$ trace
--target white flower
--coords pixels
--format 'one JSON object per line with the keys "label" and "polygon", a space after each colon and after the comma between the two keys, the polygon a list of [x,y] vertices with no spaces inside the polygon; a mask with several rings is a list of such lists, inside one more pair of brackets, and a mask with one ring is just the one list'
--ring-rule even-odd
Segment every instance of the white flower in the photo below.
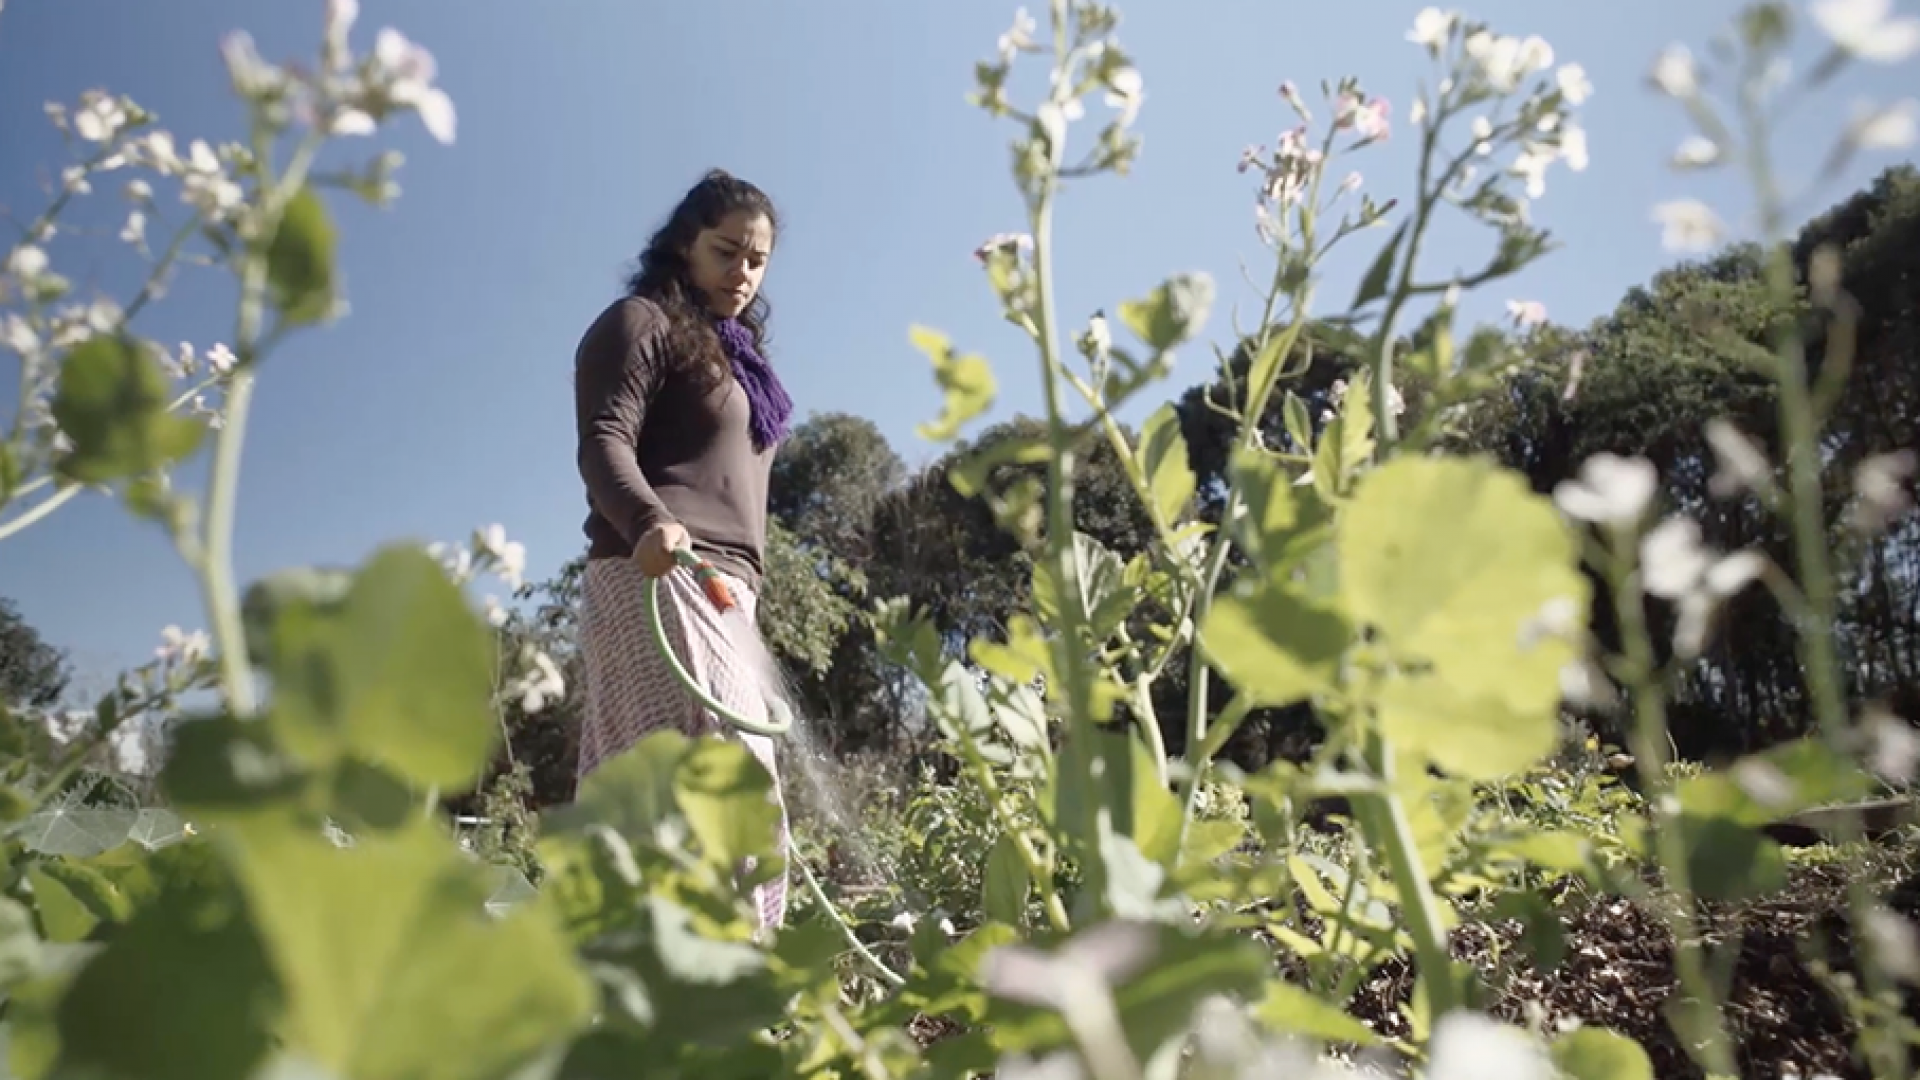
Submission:
{"label": "white flower", "polygon": [[1867,741],[1866,754],[1869,767],[1876,775],[1891,783],[1903,784],[1911,780],[1920,764],[1920,736],[1907,721],[1880,706],[1874,706],[1866,710],[1860,720],[1860,729]]}
{"label": "white flower", "polygon": [[1612,683],[1598,666],[1590,660],[1582,658],[1564,663],[1559,672],[1559,688],[1563,700],[1572,705],[1602,708],[1610,706],[1617,696]]}
{"label": "white flower", "polygon": [[1471,124],[1471,132],[1475,141],[1474,152],[1483,156],[1491,153],[1493,149],[1490,140],[1493,134],[1493,126],[1491,120],[1484,116],[1477,116]]}
{"label": "white flower", "polygon": [[170,625],[161,630],[162,643],[155,651],[155,656],[163,662],[191,664],[206,658],[211,649],[210,637],[203,631],[184,632],[177,626]]}
{"label": "white flower", "polygon": [[1700,135],[1693,135],[1684,140],[1675,152],[1672,161],[1674,167],[1683,169],[1708,167],[1718,161],[1721,155],[1721,148],[1714,140]]}
{"label": "white flower", "polygon": [[128,200],[137,204],[146,204],[152,201],[152,190],[150,185],[146,180],[136,178],[128,183],[125,190],[125,195]]}
{"label": "white flower", "polygon": [[1478,66],[1480,77],[1498,93],[1508,93],[1515,89],[1527,73],[1523,65],[1522,43],[1519,39],[1510,37],[1497,37],[1486,31],[1478,31],[1468,37],[1465,43],[1465,52]]}
{"label": "white flower", "polygon": [[1428,107],[1424,98],[1416,98],[1409,110],[1408,119],[1409,123],[1415,126],[1422,126],[1426,121],[1428,114]]}
{"label": "white flower", "polygon": [[452,100],[444,91],[432,85],[437,73],[437,65],[431,53],[392,28],[384,28],[377,34],[374,54],[380,74],[386,81],[385,92],[394,104],[415,109],[430,134],[444,145],[455,142],[457,118]]}
{"label": "white flower", "polygon": [[16,313],[8,312],[0,321],[0,343],[24,358],[36,355],[40,347],[39,337],[30,323]]}
{"label": "white flower", "polygon": [[1458,13],[1429,6],[1420,11],[1416,17],[1412,28],[1407,35],[1407,40],[1421,46],[1437,57],[1449,38],[1458,21]]}
{"label": "white flower", "polygon": [[427,546],[426,551],[429,556],[439,562],[451,580],[457,584],[466,584],[473,574],[473,554],[470,548],[456,548],[443,542],[435,542]]}
{"label": "white flower", "polygon": [[128,217],[119,235],[120,240],[130,244],[140,244],[145,242],[146,216],[141,210],[135,209],[129,213]]}
{"label": "white flower", "polygon": [[1548,317],[1547,309],[1540,301],[1507,300],[1506,305],[1507,314],[1517,328],[1544,324]]}
{"label": "white flower", "polygon": [[495,523],[476,533],[475,542],[491,561],[497,574],[511,587],[517,589],[522,586],[526,560],[526,550],[522,543],[508,541],[502,525]]}
{"label": "white flower", "polygon": [[1877,533],[1913,508],[1913,501],[1906,491],[1906,486],[1920,470],[1920,458],[1910,449],[1872,455],[1864,460],[1854,469],[1854,488],[1859,501],[1853,512],[1854,526],[1864,532]]}
{"label": "white flower", "polygon": [[975,249],[974,256],[984,262],[994,254],[1001,253],[1013,255],[1017,257],[1032,252],[1034,244],[1032,236],[1026,233],[1000,233],[990,237]]}
{"label": "white flower", "polygon": [[128,123],[130,117],[122,102],[100,90],[91,90],[82,95],[80,108],[73,118],[74,132],[88,142],[108,142]]}
{"label": "white flower", "polygon": [[1792,781],[1776,764],[1755,758],[1745,758],[1736,763],[1729,772],[1736,786],[1757,803],[1769,809],[1780,810],[1790,805],[1796,790]]}
{"label": "white flower", "polygon": [[1107,82],[1108,91],[1104,100],[1107,105],[1120,111],[1118,122],[1122,127],[1129,126],[1136,119],[1144,97],[1143,80],[1138,70],[1130,66],[1118,69],[1109,75]]}
{"label": "white flower", "polygon": [[1718,464],[1718,469],[1709,481],[1710,494],[1724,499],[1749,490],[1758,490],[1770,481],[1772,469],[1759,445],[1724,419],[1715,418],[1705,425],[1705,436]]}
{"label": "white flower", "polygon": [[175,142],[171,134],[165,131],[152,131],[138,145],[148,162],[159,172],[164,175],[171,175],[181,172],[185,166],[178,156]]}
{"label": "white flower", "polygon": [[1509,169],[1509,173],[1524,180],[1527,197],[1537,200],[1545,194],[1544,181],[1545,173],[1557,156],[1555,149],[1545,144],[1529,143],[1524,146]]}
{"label": "white flower", "polygon": [[1662,225],[1662,245],[1671,253],[1701,252],[1719,242],[1724,232],[1724,227],[1712,209],[1700,201],[1690,199],[1664,202],[1654,206],[1653,218]]}
{"label": "white flower", "polygon": [[1156,938],[1145,925],[1133,922],[1109,921],[1080,932],[1050,953],[1026,945],[1005,945],[991,949],[982,960],[979,979],[989,994],[1030,1005],[1057,1008],[1087,985],[1114,986],[1141,970],[1157,952]]}
{"label": "white flower", "polygon": [[1911,922],[1890,910],[1877,905],[1871,909],[1865,922],[1866,936],[1878,962],[1886,972],[1905,982],[1920,982],[1920,938]]}
{"label": "white flower", "polygon": [[1593,86],[1582,65],[1575,63],[1570,63],[1561,67],[1556,74],[1556,80],[1562,95],[1569,104],[1580,105],[1590,98],[1593,92]]}
{"label": "white flower", "polygon": [[1656,60],[1648,78],[1659,89],[1670,96],[1683,99],[1695,96],[1698,91],[1698,77],[1695,62],[1691,53],[1684,45],[1674,44],[1665,49]]}
{"label": "white flower", "polygon": [[1548,42],[1537,36],[1529,36],[1520,43],[1519,60],[1523,74],[1530,74],[1552,68],[1554,61],[1554,50]]}
{"label": "white flower", "polygon": [[1037,22],[1027,9],[1022,7],[1015,12],[1013,24],[1010,29],[1001,35],[996,44],[1003,62],[1011,61],[1018,52],[1035,50],[1037,46],[1033,36],[1037,28]]}
{"label": "white flower", "polygon": [[557,700],[565,696],[565,682],[555,663],[541,650],[528,646],[523,649],[522,658],[530,668],[521,675],[512,688],[512,695],[518,698],[523,712],[534,713],[542,711],[550,701]]}
{"label": "white flower", "polygon": [[1559,154],[1572,172],[1583,172],[1589,165],[1589,155],[1587,137],[1584,129],[1569,122],[1561,131],[1559,146]]}
{"label": "white flower", "polygon": [[1644,586],[1648,593],[1666,599],[1676,599],[1697,587],[1712,564],[1711,556],[1703,545],[1698,522],[1683,516],[1673,516],[1664,520],[1642,539],[1640,552]]}
{"label": "white flower", "polygon": [[1653,464],[1641,458],[1626,459],[1603,451],[1589,458],[1581,465],[1577,479],[1561,482],[1554,489],[1555,504],[1568,516],[1589,522],[1605,524],[1632,524],[1643,515],[1657,488],[1658,476]]}
{"label": "white flower", "polygon": [[244,189],[227,175],[221,162],[211,146],[203,140],[196,139],[190,144],[188,157],[184,165],[183,200],[210,215],[217,218],[239,206],[244,198]]}
{"label": "white flower", "polygon": [[505,625],[508,619],[508,613],[495,596],[489,594],[484,597],[484,609],[486,620],[491,627],[497,629]]}
{"label": "white flower", "polygon": [[1543,640],[1568,638],[1577,630],[1580,611],[1579,605],[1573,598],[1562,596],[1547,600],[1535,614],[1522,624],[1518,636],[1518,641],[1522,649],[1529,649]]}
{"label": "white flower", "polygon": [[376,123],[368,113],[356,107],[344,107],[334,114],[328,124],[327,129],[330,134],[349,137],[373,135],[377,128]]}
{"label": "white flower", "polygon": [[333,72],[341,71],[350,64],[349,33],[359,14],[358,0],[327,0],[325,11],[325,24],[323,52],[323,60],[326,70]]}
{"label": "white flower", "polygon": [[1892,16],[1892,0],[1815,0],[1810,9],[1814,20],[1839,48],[1859,59],[1881,63],[1897,63],[1920,51],[1920,18]]}
{"label": "white flower", "polygon": [[1531,1033],[1519,1027],[1499,1023],[1477,1013],[1457,1011],[1442,1016],[1434,1025],[1430,1042],[1430,1064],[1425,1074],[1426,1080],[1552,1080],[1556,1071],[1545,1049]]}
{"label": "white flower", "polygon": [[1763,575],[1769,563],[1758,551],[1742,551],[1720,557],[1702,543],[1699,526],[1689,518],[1677,516],[1668,518],[1643,538],[1640,551],[1643,584],[1647,593],[1677,602],[1677,621],[1673,648],[1682,658],[1696,657],[1704,646],[1711,618],[1720,605]]}
{"label": "white flower", "polygon": [[1290,80],[1283,80],[1278,89],[1279,94],[1303,121],[1310,121],[1311,115],[1295,84]]}
{"label": "white flower", "polygon": [[1909,98],[1882,107],[1864,106],[1857,108],[1847,131],[1847,138],[1856,148],[1864,150],[1900,150],[1912,145],[1920,135],[1920,101]]}
{"label": "white flower", "polygon": [[8,271],[20,277],[28,279],[35,278],[45,272],[49,264],[49,260],[43,249],[31,244],[18,246],[9,256],[6,265]]}

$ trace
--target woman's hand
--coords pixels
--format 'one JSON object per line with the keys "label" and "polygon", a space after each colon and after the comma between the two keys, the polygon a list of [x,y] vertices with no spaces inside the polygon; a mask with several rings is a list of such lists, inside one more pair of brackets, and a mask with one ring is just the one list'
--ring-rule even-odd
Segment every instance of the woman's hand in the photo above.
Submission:
{"label": "woman's hand", "polygon": [[674,551],[691,547],[690,535],[680,523],[668,521],[655,526],[642,535],[632,554],[632,559],[648,578],[660,578],[670,573],[676,567]]}

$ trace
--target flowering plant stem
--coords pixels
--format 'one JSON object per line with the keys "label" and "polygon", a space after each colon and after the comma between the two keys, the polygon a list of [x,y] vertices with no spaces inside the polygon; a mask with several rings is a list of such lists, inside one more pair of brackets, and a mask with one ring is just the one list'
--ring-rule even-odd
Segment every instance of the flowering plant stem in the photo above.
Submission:
{"label": "flowering plant stem", "polygon": [[[1044,136],[1046,161],[1033,180],[1029,204],[1037,298],[1034,331],[1041,356],[1041,377],[1048,423],[1048,497],[1045,557],[1053,569],[1063,599],[1079,595],[1080,573],[1074,540],[1072,435],[1062,412],[1061,371],[1055,289],[1052,278],[1052,220],[1064,150],[1063,128]],[[1062,762],[1085,791],[1093,791],[1094,725],[1092,715],[1092,675],[1084,641],[1083,612],[1071,601],[1060,603],[1058,663],[1068,698],[1069,735]],[[1069,23],[1068,0],[1050,0],[1056,63],[1064,68],[1070,63],[1067,35]],[[1080,820],[1061,823],[1091,846],[1096,843],[1101,810],[1098,800],[1081,800]],[[1086,859],[1088,886],[1094,895],[1105,894],[1104,870],[1098,857]],[[1064,78],[1055,83],[1056,96],[1072,89]]]}
{"label": "flowering plant stem", "polygon": [[1673,939],[1673,961],[1680,992],[1692,1005],[1692,1019],[1705,1025],[1704,1030],[1681,1032],[1695,1059],[1710,1076],[1736,1075],[1731,1043],[1716,990],[1708,973],[1696,923],[1687,841],[1680,831],[1681,819],[1669,771],[1666,689],[1658,675],[1639,582],[1634,567],[1635,530],[1621,529],[1615,531],[1607,566],[1624,647],[1622,679],[1630,689],[1634,719],[1630,739],[1653,822],[1653,845],[1667,887],[1678,901],[1664,906],[1669,931]]}
{"label": "flowering plant stem", "polygon": [[241,461],[256,371],[269,345],[264,334],[269,270],[267,247],[278,228],[286,205],[305,183],[321,138],[312,135],[301,142],[278,180],[271,173],[271,143],[264,133],[255,133],[253,167],[262,199],[252,238],[241,247],[240,290],[234,349],[237,360],[226,394],[226,415],[216,440],[204,529],[197,542],[181,542],[182,555],[199,577],[218,656],[227,707],[237,717],[251,717],[258,709],[232,562],[232,545]]}
{"label": "flowering plant stem", "polygon": [[[1798,327],[1788,323],[1777,330],[1774,345],[1777,406],[1788,478],[1786,503],[1804,612],[1796,639],[1819,732],[1837,759],[1846,760],[1854,754],[1848,707],[1832,630],[1838,617],[1837,588],[1827,540],[1819,433],[1822,419],[1810,385],[1804,343]],[[1788,308],[1795,302],[1797,289],[1791,251],[1781,237],[1785,229],[1783,201],[1768,153],[1771,127],[1767,109],[1757,92],[1758,78],[1745,79],[1739,101],[1747,148],[1746,163],[1757,195],[1763,239],[1767,246],[1766,281],[1777,302]],[[1875,1078],[1908,1077],[1910,1057],[1897,1029],[1886,1025],[1864,1025],[1860,1036],[1869,1066]],[[1875,902],[1865,874],[1846,874],[1848,915],[1855,941],[1863,941]],[[1855,946],[1866,994],[1878,1002],[1894,992],[1876,948]],[[1843,850],[1855,851],[1864,831],[1857,814],[1840,816],[1837,838]],[[1834,335],[1827,363],[1851,364],[1852,337]]]}

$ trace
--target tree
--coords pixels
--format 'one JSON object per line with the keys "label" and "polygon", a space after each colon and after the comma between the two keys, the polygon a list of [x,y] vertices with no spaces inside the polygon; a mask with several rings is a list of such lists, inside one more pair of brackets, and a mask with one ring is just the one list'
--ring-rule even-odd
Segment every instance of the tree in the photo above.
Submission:
{"label": "tree", "polygon": [[871,553],[867,549],[873,516],[878,506],[905,482],[908,470],[873,421],[843,413],[830,413],[810,418],[796,428],[775,459],[770,485],[769,512],[800,544],[821,550],[852,567],[862,566]]}
{"label": "tree", "polygon": [[13,601],[0,597],[0,708],[47,709],[55,706],[66,691],[71,675],[64,652],[46,643],[35,628],[24,620]]}

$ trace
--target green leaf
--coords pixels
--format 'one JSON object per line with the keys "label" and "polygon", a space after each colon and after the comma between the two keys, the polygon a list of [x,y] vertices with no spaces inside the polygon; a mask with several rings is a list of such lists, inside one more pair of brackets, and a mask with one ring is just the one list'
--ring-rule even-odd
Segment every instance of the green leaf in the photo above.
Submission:
{"label": "green leaf", "polygon": [[581,780],[573,802],[543,813],[543,831],[555,836],[582,833],[588,825],[604,825],[632,843],[652,842],[660,824],[680,816],[675,795],[675,775],[692,742],[675,729],[661,728],[641,738],[634,745],[601,764]]}
{"label": "green leaf", "polygon": [[302,188],[287,204],[267,253],[268,281],[272,302],[288,325],[309,325],[322,321],[331,311],[334,300],[336,235],[324,203],[311,187]]}
{"label": "green leaf", "polygon": [[1533,889],[1502,893],[1494,904],[1493,918],[1518,920],[1523,926],[1521,942],[1530,955],[1536,971],[1544,975],[1552,972],[1565,957],[1566,942],[1564,928],[1559,914],[1546,899]]}
{"label": "green leaf", "polygon": [[20,460],[20,456],[11,443],[0,442],[0,508],[10,502],[24,480],[24,468]]}
{"label": "green leaf", "polygon": [[769,772],[742,742],[704,737],[694,741],[679,764],[674,777],[674,794],[694,836],[698,839],[708,860],[729,869],[745,858],[764,858],[775,849],[780,813]]}
{"label": "green leaf", "polygon": [[1336,1005],[1320,998],[1304,988],[1276,979],[1267,981],[1264,997],[1254,1008],[1254,1017],[1273,1032],[1317,1041],[1370,1047],[1378,1044],[1378,1038],[1370,1029]]}
{"label": "green leaf", "polygon": [[27,849],[42,855],[81,859],[91,858],[125,843],[140,817],[136,811],[74,808],[59,808],[41,811],[29,816],[18,827],[18,838]]}
{"label": "green leaf", "polygon": [[1365,476],[1339,526],[1338,545],[1342,597],[1350,617],[1377,630],[1404,673],[1389,682],[1380,700],[1383,721],[1395,738],[1415,739],[1436,762],[1468,779],[1490,779],[1520,771],[1550,751],[1556,736],[1560,669],[1575,653],[1565,638],[1529,631],[1547,612],[1561,606],[1569,626],[1584,626],[1589,586],[1578,570],[1572,534],[1548,499],[1534,494],[1521,476],[1481,459],[1400,457]]}
{"label": "green leaf", "polygon": [[38,861],[28,873],[46,925],[46,936],[50,941],[72,942],[88,939],[100,923],[117,924],[131,917],[133,908],[108,877],[99,870],[80,862],[56,858]]}
{"label": "green leaf", "polygon": [[172,804],[200,818],[216,818],[298,798],[310,780],[299,764],[281,750],[264,724],[221,716],[191,718],[176,727],[159,783]]}
{"label": "green leaf", "polygon": [[927,355],[934,365],[936,379],[943,392],[944,401],[942,414],[937,420],[916,425],[916,431],[921,437],[934,441],[949,441],[957,437],[961,427],[990,408],[997,393],[997,386],[991,368],[983,357],[973,354],[957,354],[947,336],[925,327],[914,326],[909,333],[914,346]]}
{"label": "green leaf", "polygon": [[1683,812],[1677,820],[1687,853],[1689,880],[1694,892],[1710,900],[1735,901],[1774,893],[1786,885],[1786,861],[1780,846],[1762,833],[1726,817],[1706,817]]}
{"label": "green leaf", "polygon": [[1586,838],[1575,832],[1547,830],[1529,833],[1499,842],[1495,847],[1496,851],[1521,859],[1534,866],[1550,872],[1579,873],[1589,866],[1591,858],[1591,844]]}
{"label": "green leaf", "polygon": [[187,839],[186,822],[176,813],[167,809],[150,808],[138,811],[136,821],[128,834],[128,839],[148,851],[155,851]]}
{"label": "green leaf", "polygon": [[1286,586],[1271,581],[1257,586],[1250,595],[1231,594],[1218,598],[1201,627],[1201,639],[1207,655],[1237,689],[1266,706],[1285,706],[1331,688],[1338,675],[1340,661],[1351,640],[1351,630],[1336,610],[1300,596]]}
{"label": "green leaf", "polygon": [[425,1080],[504,1075],[537,1051],[584,1028],[594,1004],[591,990],[564,941],[538,908],[522,909],[500,919],[485,912],[489,886],[482,869],[467,862],[426,822],[402,831],[361,836],[353,847],[338,848],[313,830],[263,816],[239,828],[239,870],[251,910],[287,996],[286,1035],[292,1048],[337,1075],[378,1080]]}
{"label": "green leaf", "polygon": [[[59,1062],[54,1075],[140,1077],[155,1080],[248,1080],[267,1055],[280,996],[260,942],[229,879],[215,864],[199,877],[177,880],[156,903],[144,907],[76,975],[56,1008]],[[362,902],[377,905],[378,897],[368,896]]]}
{"label": "green leaf", "polygon": [[613,935],[588,947],[585,953],[603,973],[615,975],[617,991],[605,995],[608,1020],[627,1028],[644,1026],[681,1045],[730,1046],[777,1022],[787,997],[767,965],[768,954],[743,941],[716,935],[691,911],[663,895],[652,894],[638,902],[641,917],[636,932]]}
{"label": "green leaf", "polygon": [[1050,562],[1044,560],[1034,563],[1032,574],[1032,600],[1035,611],[1044,622],[1055,627],[1061,625],[1065,604],[1073,603],[1092,641],[1105,642],[1133,611],[1137,596],[1125,584],[1126,571],[1124,562],[1096,538],[1076,531],[1073,538],[1073,555],[1076,560],[1078,588],[1069,599]]}
{"label": "green leaf", "polygon": [[42,944],[36,933],[32,913],[24,906],[11,898],[0,896],[0,994],[4,994],[14,985],[39,971],[44,950]]}
{"label": "green leaf", "polygon": [[1551,1055],[1557,1069],[1569,1080],[1653,1080],[1654,1074],[1650,1058],[1640,1044],[1625,1036],[1602,1028],[1583,1026],[1551,1044]]}
{"label": "green leaf", "polygon": [[1313,449],[1313,427],[1306,402],[1291,391],[1284,393],[1283,406],[1283,416],[1285,429],[1300,453],[1311,453]]}
{"label": "green leaf", "polygon": [[344,602],[336,611],[295,604],[280,611],[275,630],[275,728],[293,749],[312,760],[330,765],[349,754],[391,769],[413,783],[458,791],[475,781],[491,755],[498,733],[491,711],[494,652],[488,634],[457,588],[428,554],[409,546],[381,550],[357,575]]}
{"label": "green leaf", "polygon": [[1250,450],[1236,450],[1228,464],[1229,478],[1239,487],[1246,510],[1234,525],[1235,536],[1262,578],[1279,579],[1317,550],[1329,547],[1333,517],[1330,507],[1311,488],[1296,486],[1268,454]]}
{"label": "green leaf", "polygon": [[1143,429],[1138,454],[1158,522],[1172,526],[1196,493],[1197,482],[1189,462],[1187,447],[1181,431],[1179,416],[1172,404],[1163,405],[1148,418]]}
{"label": "green leaf", "polygon": [[1122,302],[1119,307],[1120,318],[1137,337],[1156,351],[1168,351],[1193,337],[1205,323],[1215,298],[1215,288],[1211,277],[1204,273],[1175,274],[1143,299]]}
{"label": "green leaf", "polygon": [[203,423],[168,413],[169,385],[154,359],[128,337],[102,334],[85,340],[68,353],[61,365],[57,390],[51,406],[53,417],[73,446],[56,467],[63,478],[79,483],[96,484],[125,479],[175,464],[195,452],[207,430]]}
{"label": "green leaf", "polygon": [[1367,270],[1350,309],[1357,310],[1386,294],[1400,247],[1404,240],[1408,226],[1403,223],[1394,233]]}
{"label": "green leaf", "polygon": [[983,876],[982,900],[983,912],[987,918],[1016,927],[1023,925],[1027,899],[1031,884],[1031,875],[1012,835],[1003,833],[991,848]]}
{"label": "green leaf", "polygon": [[343,827],[353,830],[363,827],[382,829],[398,827],[410,819],[418,810],[418,800],[406,785],[389,771],[352,757],[341,761],[333,776],[332,807],[341,815]]}
{"label": "green leaf", "polygon": [[973,498],[986,492],[989,480],[998,469],[1009,466],[1042,464],[1048,460],[1050,449],[1047,437],[1043,434],[1015,434],[1006,435],[964,454],[949,470],[949,482],[956,492],[966,498]]}

